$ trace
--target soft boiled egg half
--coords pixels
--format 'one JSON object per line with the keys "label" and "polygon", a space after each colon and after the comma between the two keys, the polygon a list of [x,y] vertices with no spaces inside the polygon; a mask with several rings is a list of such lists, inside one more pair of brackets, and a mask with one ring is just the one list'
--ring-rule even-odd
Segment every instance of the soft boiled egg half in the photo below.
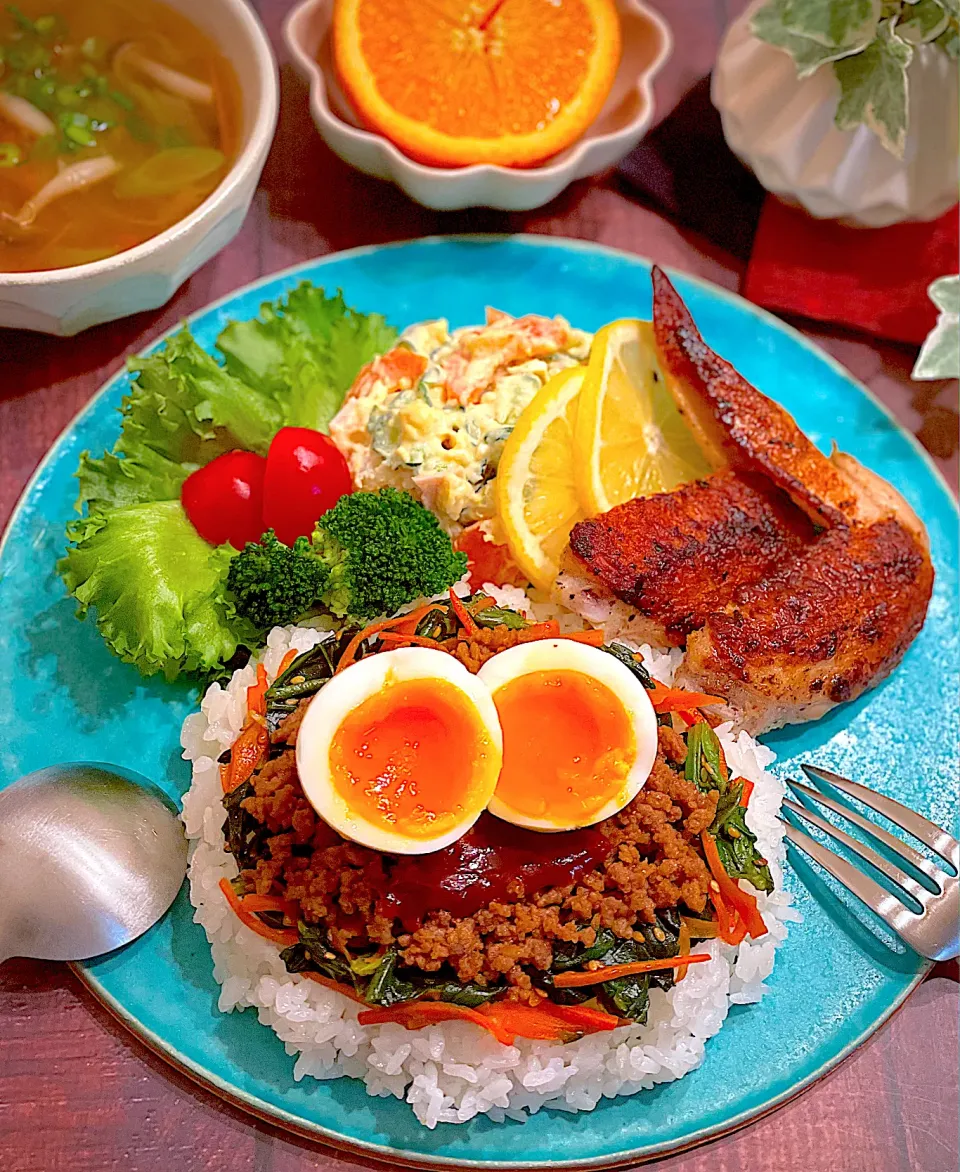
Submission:
{"label": "soft boiled egg half", "polygon": [[503,761],[497,788],[488,808],[492,814],[515,825],[539,831],[562,831],[588,826],[612,816],[633,800],[650,775],[657,753],[657,719],[645,688],[624,663],[601,649],[561,638],[519,644],[490,658],[477,675],[492,695],[503,734]]}
{"label": "soft boiled egg half", "polygon": [[502,737],[496,709],[488,687],[447,652],[427,648],[403,648],[366,657],[335,676],[311,702],[298,733],[296,749],[298,771],[304,793],[318,814],[344,837],[377,850],[397,854],[419,854],[439,850],[462,837],[488,805],[496,787],[502,764]]}

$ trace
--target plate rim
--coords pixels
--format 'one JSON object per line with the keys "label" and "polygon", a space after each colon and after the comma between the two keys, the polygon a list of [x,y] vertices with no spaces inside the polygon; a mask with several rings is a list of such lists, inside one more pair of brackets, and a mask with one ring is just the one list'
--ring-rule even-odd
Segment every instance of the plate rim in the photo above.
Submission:
{"label": "plate rim", "polygon": [[[738,1130],[782,1107],[832,1072],[898,1012],[934,966],[928,961],[884,1012],[830,1059],[790,1088],[771,1097],[762,1107],[744,1110],[719,1126],[703,1127],[675,1143],[642,1146],[611,1155],[570,1160],[491,1161],[460,1157],[447,1159],[401,1148],[350,1138],[321,1124],[310,1122],[247,1091],[241,1091],[185,1055],[146,1026],[113,997],[81,961],[68,965],[87,991],[146,1048],[201,1087],[255,1117],[306,1139],[323,1142],[337,1149],[411,1167],[506,1170],[511,1169],[591,1169],[612,1168],[678,1154]],[[545,247],[605,256],[649,267],[657,263],[645,255],[583,239],[539,233],[460,233],[440,234],[361,246],[320,255],[263,275],[202,306],[139,348],[132,357],[148,354],[183,327],[264,285],[334,262],[397,249],[432,247],[461,243],[495,244],[509,243],[523,247]],[[795,327],[764,308],[703,277],[663,265],[665,271],[742,310],[788,336],[826,364],[867,398],[908,442],[932,476],[953,513],[960,517],[960,507],[943,472],[914,435],[898,420],[892,411],[836,358]],[[0,538],[0,559],[27,500],[39,479],[56,461],[68,434],[113,388],[126,373],[124,365],[108,377],[59,432],[18,495]]]}

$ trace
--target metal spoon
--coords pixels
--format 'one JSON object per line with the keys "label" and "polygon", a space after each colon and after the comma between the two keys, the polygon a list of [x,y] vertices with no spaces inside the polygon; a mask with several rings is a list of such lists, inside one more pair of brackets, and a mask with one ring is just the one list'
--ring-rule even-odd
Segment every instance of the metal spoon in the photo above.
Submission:
{"label": "metal spoon", "polygon": [[129,943],[153,925],[171,905],[185,876],[187,850],[183,830],[169,802],[153,784],[135,774],[96,764],[73,764],[50,767],[27,775],[0,792],[0,962],[15,955],[54,960],[79,960],[99,955]]}

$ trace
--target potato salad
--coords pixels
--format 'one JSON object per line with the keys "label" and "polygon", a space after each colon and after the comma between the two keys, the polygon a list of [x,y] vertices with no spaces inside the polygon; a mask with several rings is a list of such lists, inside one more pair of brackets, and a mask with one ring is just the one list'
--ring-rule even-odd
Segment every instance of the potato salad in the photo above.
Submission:
{"label": "potato salad", "polygon": [[451,536],[471,524],[493,516],[492,486],[503,445],[523,410],[555,372],[587,361],[592,335],[571,327],[564,319],[530,315],[517,318],[489,309],[485,325],[450,330],[445,319],[411,325],[400,337],[398,345],[363,368],[330,426],[330,434],[348,461],[356,486],[367,490],[389,485],[413,493],[434,513]]}

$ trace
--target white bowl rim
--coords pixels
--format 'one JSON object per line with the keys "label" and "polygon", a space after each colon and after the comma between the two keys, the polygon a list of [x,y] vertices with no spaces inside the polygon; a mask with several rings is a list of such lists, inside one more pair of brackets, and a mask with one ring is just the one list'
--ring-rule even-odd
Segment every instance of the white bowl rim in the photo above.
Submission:
{"label": "white bowl rim", "polygon": [[623,0],[636,15],[646,18],[659,35],[659,50],[649,65],[636,79],[644,103],[638,116],[625,127],[594,136],[586,132],[562,158],[529,168],[511,168],[493,164],[474,164],[458,167],[442,168],[420,163],[405,154],[388,138],[373,131],[347,123],[334,112],[328,100],[328,89],[323,71],[301,42],[301,26],[316,8],[329,4],[332,0],[302,0],[289,11],[283,23],[282,35],[287,46],[301,70],[309,79],[311,100],[316,102],[325,117],[347,136],[371,145],[390,160],[393,175],[397,166],[423,179],[451,182],[478,177],[507,177],[518,185],[533,184],[546,178],[562,177],[576,170],[594,143],[609,142],[634,132],[637,126],[649,119],[654,108],[653,80],[671,54],[674,46],[671,29],[662,16],[642,0]]}
{"label": "white bowl rim", "polygon": [[[75,280],[108,275],[150,255],[205,220],[236,191],[262,163],[261,156],[272,142],[279,109],[279,84],[277,66],[272,46],[260,21],[245,0],[213,0],[236,13],[253,47],[264,95],[256,114],[247,142],[218,186],[197,208],[165,230],[130,248],[100,260],[56,269],[7,272],[0,270],[0,290],[4,291],[62,284]],[[238,81],[243,87],[243,79],[238,76]]]}

